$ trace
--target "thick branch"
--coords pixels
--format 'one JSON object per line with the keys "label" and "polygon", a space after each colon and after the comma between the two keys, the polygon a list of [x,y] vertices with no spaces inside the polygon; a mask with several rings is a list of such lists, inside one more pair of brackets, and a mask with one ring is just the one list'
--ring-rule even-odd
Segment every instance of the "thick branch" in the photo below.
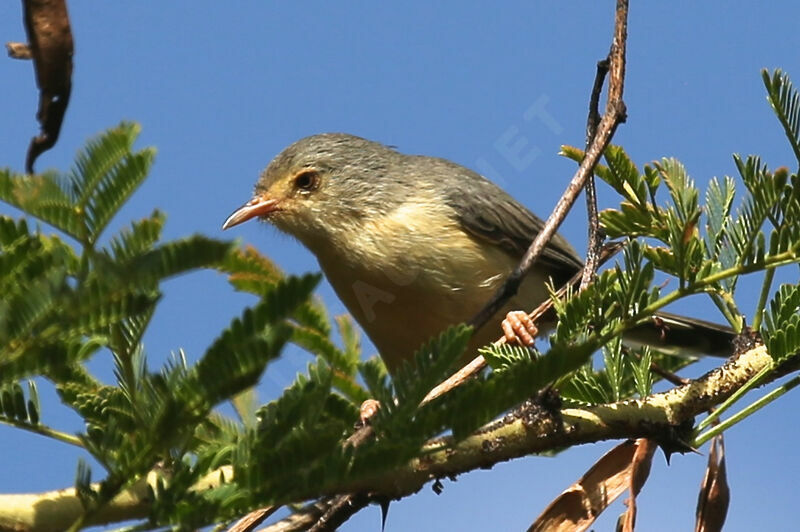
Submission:
{"label": "thick branch", "polygon": [[[445,439],[431,443],[425,455],[395,470],[344,482],[321,493],[306,493],[304,499],[343,493],[377,493],[387,497],[399,498],[416,492],[433,479],[452,476],[519,457],[580,444],[612,439],[648,437],[664,443],[674,442],[675,435],[688,435],[694,417],[721,403],[762,369],[772,365],[772,359],[763,346],[757,346],[691,383],[646,398],[583,408],[569,408],[553,413],[546,412],[540,407],[530,404],[458,442]],[[83,510],[73,488],[42,494],[0,496],[0,530],[51,530],[55,523],[63,524],[73,521]],[[97,517],[96,522],[111,522],[146,517],[149,505],[146,483],[142,482],[113,500]],[[196,489],[201,490],[218,486],[222,478],[230,481],[233,477],[230,466],[210,474]],[[775,372],[767,381],[778,376],[779,372]]]}
{"label": "thick branch", "polygon": [[435,478],[447,477],[527,455],[575,445],[613,439],[648,437],[667,444],[676,428],[685,427],[691,430],[693,418],[723,401],[763,368],[772,365],[772,360],[764,347],[759,346],[688,384],[638,400],[631,400],[585,408],[567,408],[553,415],[542,415],[541,407],[534,411],[525,407],[452,446],[446,441],[438,443],[441,449],[414,460],[402,469],[373,478],[359,479],[340,488],[347,492],[370,491],[393,497],[400,497],[416,492],[427,482]]}

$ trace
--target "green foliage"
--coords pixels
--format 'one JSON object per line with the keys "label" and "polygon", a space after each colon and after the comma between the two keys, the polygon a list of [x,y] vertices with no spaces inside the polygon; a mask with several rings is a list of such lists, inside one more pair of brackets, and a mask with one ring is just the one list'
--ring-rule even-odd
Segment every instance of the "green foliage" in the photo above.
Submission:
{"label": "green foliage", "polygon": [[[423,345],[409,362],[391,376],[378,356],[362,362],[360,340],[350,317],[330,318],[324,306],[311,295],[320,276],[287,276],[258,252],[198,235],[161,242],[165,217],[159,210],[112,235],[102,236],[106,227],[146,176],[155,151],[133,150],[139,126],[124,123],[89,142],[67,174],[20,175],[0,170],[0,198],[22,210],[29,219],[0,218],[0,422],[81,445],[103,466],[99,484],[91,484],[91,471],[80,463],[75,482],[86,512],[76,528],[123,489],[141,482],[155,470],[161,475],[150,489],[151,513],[141,529],[170,526],[192,529],[232,519],[253,508],[314,498],[345,483],[374,478],[420,456],[434,437],[444,447],[469,435],[547,388],[555,388],[566,405],[590,405],[649,395],[657,378],[650,366],[673,373],[692,362],[646,348],[631,351],[619,338],[653,319],[654,314],[673,301],[694,294],[707,294],[732,326],[740,331],[746,321],[735,297],[739,276],[766,271],[753,322],[778,362],[800,352],[800,290],[797,284],[782,285],[769,303],[774,268],[800,262],[800,178],[785,168],[771,170],[756,157],[734,158],[743,186],[730,177],[712,180],[702,197],[686,170],[676,159],[663,159],[639,169],[620,147],[610,146],[595,172],[621,196],[619,208],[602,211],[600,220],[608,236],[630,238],[620,259],[585,289],[553,300],[558,322],[547,345],[533,349],[492,345],[481,350],[491,369],[438,398],[421,404],[429,392],[456,369],[466,355],[471,329],[457,324]],[[234,289],[254,295],[254,304],[231,321],[193,365],[180,350],[161,369],[151,369],[141,340],[156,311],[165,278],[209,268],[226,274]],[[308,366],[280,396],[260,407],[253,386],[290,342],[312,356]],[[77,440],[45,425],[33,379],[25,392],[20,381],[34,378],[53,385],[62,401],[85,420]],[[784,74],[764,75],[770,101],[796,154],[800,155],[798,95]],[[346,442],[359,418],[359,404],[370,396],[382,404],[370,422],[376,436],[356,448]],[[100,356],[112,357],[116,383],[101,382],[87,369],[86,360]],[[44,221],[76,241],[71,244],[30,224],[30,216]],[[197,490],[198,484],[233,470],[234,478],[211,489]],[[240,418],[226,418],[216,407],[231,400]],[[656,276],[674,277],[677,286],[669,292]],[[580,161],[581,151],[565,147],[564,154]]]}
{"label": "green foliage", "polygon": [[0,388],[0,417],[4,418],[7,423],[17,425],[21,424],[35,426],[39,424],[40,410],[37,387],[34,381],[28,380],[28,396],[26,397],[22,387],[18,382],[8,383]]}
{"label": "green foliage", "polygon": [[[110,500],[121,489],[147,474],[159,462],[171,468],[172,480],[155,491],[164,500],[156,504],[153,513],[168,522],[185,513],[186,502],[167,518],[166,502],[187,499],[186,489],[226,457],[229,464],[233,446],[246,433],[242,427],[212,410],[255,384],[270,361],[279,356],[287,342],[296,341],[313,353],[332,361],[329,381],[342,387],[350,399],[367,395],[355,381],[359,356],[357,336],[349,329],[347,350],[337,349],[329,338],[331,326],[323,307],[310,296],[320,276],[286,277],[268,260],[250,249],[241,251],[226,243],[198,235],[161,243],[165,216],[157,211],[109,237],[104,247],[98,240],[104,228],[146,176],[155,151],[151,149],[132,151],[139,127],[126,122],[91,141],[78,155],[74,168],[64,176],[55,172],[38,175],[18,175],[9,170],[0,171],[0,198],[62,231],[76,240],[78,249],[22,220],[0,216],[0,421],[82,445],[107,469],[104,480],[97,486],[89,485],[90,471],[86,464],[79,466],[76,485],[89,514]],[[161,297],[160,282],[173,276],[208,268],[226,272],[235,288],[255,293],[261,301],[232,321],[195,365],[188,365],[181,351],[159,371],[151,372],[141,341]],[[64,403],[74,409],[85,421],[85,431],[75,439],[42,424],[36,385],[30,380],[27,397],[18,380],[39,375],[51,380]],[[113,385],[100,382],[87,371],[83,361],[95,355],[113,357],[117,382]],[[329,403],[351,427],[358,409],[332,388]],[[198,523],[213,522],[232,500],[225,496]],[[222,492],[201,495],[200,500],[220,499]]]}
{"label": "green foliage", "polygon": [[155,155],[155,150],[151,148],[133,152],[132,148],[140,129],[136,124],[124,122],[120,126],[89,142],[86,149],[78,154],[74,168],[65,175],[46,173],[40,176],[26,175],[15,175],[7,169],[0,172],[0,199],[52,225],[87,246],[94,245],[108,222],[146,177]]}
{"label": "green foliage", "polygon": [[323,482],[325,476],[336,477],[331,472],[342,466],[335,463],[342,450],[342,442],[358,418],[358,408],[332,391],[332,369],[321,359],[318,363],[310,365],[307,376],[299,375],[293,385],[285,390],[280,398],[262,407],[257,414],[258,422],[256,428],[248,432],[240,441],[233,459],[236,481],[242,485],[261,494],[267,500],[281,498],[306,491],[317,482]]}
{"label": "green foliage", "polygon": [[395,400],[385,405],[381,410],[381,416],[386,415],[393,418],[410,418],[422,400],[433,387],[442,381],[457,369],[456,363],[464,352],[472,332],[470,328],[463,325],[458,325],[450,328],[424,345],[415,353],[413,362],[406,361],[392,380]]}
{"label": "green foliage", "polygon": [[203,415],[215,404],[255,384],[268,362],[278,356],[283,346],[292,333],[285,321],[299,305],[307,300],[320,278],[317,274],[300,278],[292,277],[280,281],[271,289],[265,293],[260,303],[252,309],[246,309],[242,317],[234,321],[211,346],[181,384],[178,393],[182,395],[187,405],[202,405]]}
{"label": "green foliage", "polygon": [[[493,372],[483,378],[470,380],[439,400],[433,401],[428,409],[449,421],[452,425],[453,436],[460,439],[470,434],[476,429],[534,395],[538,391],[577,370],[589,360],[596,347],[589,343],[584,342],[576,344],[554,344],[546,353],[534,358],[520,360],[510,365],[501,372]],[[458,416],[453,418],[451,412],[459,412]]]}
{"label": "green foliage", "polygon": [[707,217],[705,242],[711,259],[721,262],[722,267],[730,267],[734,264],[729,260],[732,255],[728,246],[724,246],[724,240],[730,221],[730,215],[735,195],[735,183],[733,179],[727,176],[720,181],[716,178],[712,179],[706,193],[706,208]]}
{"label": "green foliage", "polygon": [[794,88],[787,74],[777,68],[771,75],[765,68],[762,72],[762,78],[767,91],[767,100],[778,118],[782,126],[799,164],[800,164],[800,96]]}
{"label": "green foliage", "polygon": [[[658,270],[677,278],[680,289],[670,299],[701,292],[708,294],[734,329],[740,330],[744,322],[744,312],[734,303],[737,280],[744,274],[795,262],[800,248],[800,177],[784,168],[771,172],[755,155],[743,159],[737,155],[734,159],[747,193],[739,207],[734,210],[735,182],[731,177],[712,180],[705,194],[705,205],[699,204],[699,193],[682,165],[672,158],[648,165],[641,174],[619,147],[611,146],[605,151],[607,166],[598,165],[596,173],[623,197],[620,208],[602,211],[599,220],[610,237],[643,237],[640,243],[646,262],[644,268]],[[785,115],[780,119],[791,125],[787,132],[795,131],[797,116],[794,93],[787,79],[779,76],[782,97],[771,96],[771,101],[783,101],[785,105],[776,111]],[[670,202],[665,208],[659,204],[659,190],[662,183],[666,185]],[[564,155],[579,161],[583,156],[579,149],[563,148]],[[768,275],[764,288],[765,295],[772,277]],[[759,319],[762,307],[753,314]],[[699,235],[704,226],[706,235]],[[638,293],[635,289],[626,293]],[[626,274],[631,271],[626,265]]]}
{"label": "green foliage", "polygon": [[630,350],[615,343],[603,350],[603,364],[597,369],[591,360],[559,385],[559,391],[564,403],[585,406],[606,403],[635,396],[645,397],[651,393],[653,384],[662,378],[651,371],[651,363],[666,372],[674,373],[694,362],[691,357],[678,357],[644,347],[638,350]]}
{"label": "green foliage", "polygon": [[783,285],[779,288],[770,304],[770,308],[765,320],[761,333],[770,354],[777,362],[781,362],[800,353],[800,285]]}
{"label": "green foliage", "polygon": [[492,344],[479,349],[479,352],[485,359],[490,368],[495,372],[500,372],[508,370],[518,363],[523,363],[530,360],[534,351],[526,347],[504,343],[498,345]]}
{"label": "green foliage", "polygon": [[[653,385],[655,380],[650,368],[654,364],[652,351],[649,347],[645,346],[642,350],[637,362],[630,363],[636,393],[642,398],[651,394]],[[668,360],[682,360],[688,363],[687,359],[682,359],[678,357],[668,357]],[[625,397],[629,395],[624,392],[619,395]],[[673,372],[678,368],[673,369],[671,368],[667,370]],[[657,365],[663,369],[664,365]]]}

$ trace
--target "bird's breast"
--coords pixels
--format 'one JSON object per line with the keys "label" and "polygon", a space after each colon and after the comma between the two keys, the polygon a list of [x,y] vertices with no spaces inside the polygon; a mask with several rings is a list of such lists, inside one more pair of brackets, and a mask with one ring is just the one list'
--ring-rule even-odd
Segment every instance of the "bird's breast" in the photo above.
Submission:
{"label": "bird's breast", "polygon": [[[362,225],[350,235],[330,240],[327,246],[314,251],[326,276],[343,302],[376,346],[390,369],[394,369],[426,341],[451,325],[467,321],[484,305],[517,262],[502,249],[465,233],[457,222],[443,210],[421,210],[420,204],[410,202],[383,217]],[[543,278],[533,283],[524,283],[521,294],[524,300],[537,299],[536,304],[546,297]],[[474,345],[486,343],[501,335],[495,323],[486,337],[480,334]],[[535,294],[529,289],[535,285]]]}

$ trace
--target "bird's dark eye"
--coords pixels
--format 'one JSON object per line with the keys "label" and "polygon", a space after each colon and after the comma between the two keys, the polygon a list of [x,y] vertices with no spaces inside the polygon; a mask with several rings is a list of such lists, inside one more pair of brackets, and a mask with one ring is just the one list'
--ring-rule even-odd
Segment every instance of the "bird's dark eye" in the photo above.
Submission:
{"label": "bird's dark eye", "polygon": [[295,176],[294,181],[294,186],[299,190],[307,192],[315,190],[319,185],[319,174],[313,170],[304,170]]}

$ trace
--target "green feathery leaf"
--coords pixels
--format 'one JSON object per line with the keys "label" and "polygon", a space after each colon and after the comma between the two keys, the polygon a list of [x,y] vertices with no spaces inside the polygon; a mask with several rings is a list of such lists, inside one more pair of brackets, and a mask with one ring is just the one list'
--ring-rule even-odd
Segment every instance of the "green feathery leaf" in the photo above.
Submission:
{"label": "green feathery leaf", "polygon": [[779,288],[770,304],[770,310],[766,314],[763,327],[761,332],[769,353],[778,363],[800,352],[800,285],[794,285],[784,284]]}
{"label": "green feathery leaf", "polygon": [[29,175],[15,174],[8,169],[1,169],[0,174],[0,199],[41,220],[55,227],[79,241],[83,240],[86,231],[81,210],[73,204],[69,196],[65,191],[60,178],[54,173],[50,172],[39,175]]}
{"label": "green feathery leaf", "polygon": [[[733,179],[727,176],[722,180],[712,179],[707,189],[706,196],[705,212],[707,217],[706,232],[706,244],[710,258],[715,261],[720,257],[720,253],[730,222],[730,215],[735,194],[735,183]],[[729,264],[724,266],[733,266]]]}
{"label": "green feathery leaf", "polygon": [[255,248],[249,246],[244,249],[235,248],[227,257],[225,262],[220,269],[229,274],[229,282],[238,290],[255,294],[260,296],[277,283],[284,275],[274,262],[259,253]]}
{"label": "green feathery leaf", "polygon": [[[405,362],[393,377],[392,381],[395,389],[397,408],[406,410],[410,414],[412,410],[416,408],[431,389],[445,379],[456,369],[455,365],[465,350],[472,332],[471,328],[465,325],[457,325],[449,328],[438,336],[430,340],[417,351],[414,356],[414,363]],[[387,405],[382,411],[389,412],[393,411],[393,405]]]}
{"label": "green feathery leaf", "polygon": [[72,197],[80,209],[85,209],[99,185],[113,169],[117,165],[131,152],[133,145],[141,130],[140,125],[130,122],[123,122],[118,126],[108,130],[89,140],[84,148],[77,153],[73,169],[69,173]]}
{"label": "green feathery leaf", "polygon": [[510,368],[515,364],[531,360],[532,350],[523,346],[501,343],[503,344],[492,344],[479,348],[479,352],[484,358],[491,369],[496,372],[506,370]]}
{"label": "green feathery leaf", "polygon": [[181,387],[187,398],[191,398],[188,404],[196,403],[208,408],[254,384],[268,362],[279,355],[284,343],[290,338],[291,330],[281,323],[301,304],[307,300],[320,279],[319,275],[307,275],[303,277],[290,277],[276,284],[253,309],[247,309],[241,318],[234,320],[231,325],[212,345],[193,369],[189,378]]}
{"label": "green feathery leaf", "polygon": [[124,229],[112,238],[109,246],[110,250],[105,250],[109,260],[117,262],[126,262],[138,257],[151,250],[156,242],[160,239],[162,229],[165,222],[165,215],[156,209],[150,216],[132,223],[130,229]]}
{"label": "green feathery leaf", "polygon": [[123,266],[128,279],[158,281],[196,269],[216,267],[223,263],[232,247],[231,243],[213,239],[200,235],[190,237],[166,243],[137,256]]}
{"label": "green feathery leaf", "polygon": [[793,151],[798,162],[800,165],[800,96],[793,86],[787,74],[776,68],[771,77],[767,69],[762,69],[762,78],[767,91],[767,100],[780,121],[787,139],[792,147]]}
{"label": "green feathery leaf", "polygon": [[147,148],[137,152],[126,155],[120,162],[112,167],[92,192],[90,203],[86,206],[90,229],[89,242],[92,243],[96,242],[100,235],[112,218],[146,178],[155,156],[155,149]]}

